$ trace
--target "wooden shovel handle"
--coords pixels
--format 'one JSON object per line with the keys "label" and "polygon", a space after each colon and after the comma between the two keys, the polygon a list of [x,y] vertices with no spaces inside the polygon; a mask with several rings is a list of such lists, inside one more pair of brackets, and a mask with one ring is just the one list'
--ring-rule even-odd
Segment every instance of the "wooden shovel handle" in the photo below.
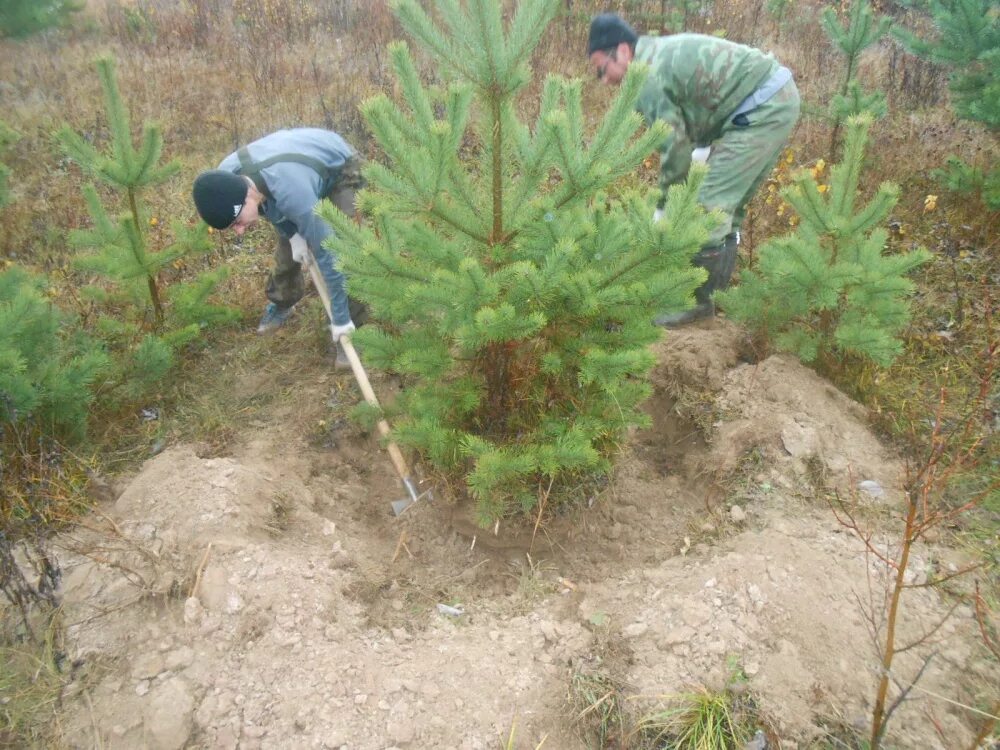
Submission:
{"label": "wooden shovel handle", "polygon": [[[375,407],[380,408],[378,400],[371,386],[368,376],[348,335],[342,335],[337,343],[342,347],[349,361],[352,371],[366,402]],[[329,292],[310,250],[307,257],[307,264],[315,286],[320,296],[329,319],[332,324],[333,318]],[[405,483],[410,480],[410,474],[405,460],[397,445],[388,439],[385,447],[401,480]],[[388,438],[390,434],[389,424],[381,418],[376,425],[382,438]]]}
{"label": "wooden shovel handle", "polygon": [[[381,408],[357,353],[348,335],[342,335],[337,343],[342,347],[350,362],[352,371],[366,401],[370,405]],[[409,471],[403,455],[396,444],[392,440],[387,440],[386,447],[395,468],[401,479],[405,480],[409,478]],[[377,428],[381,436],[388,439],[390,435],[390,427],[384,419],[380,419],[377,423]]]}

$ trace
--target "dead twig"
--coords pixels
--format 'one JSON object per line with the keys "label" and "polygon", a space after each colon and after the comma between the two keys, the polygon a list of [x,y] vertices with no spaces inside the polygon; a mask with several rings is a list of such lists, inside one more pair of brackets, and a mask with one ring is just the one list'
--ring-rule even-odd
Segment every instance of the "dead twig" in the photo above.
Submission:
{"label": "dead twig", "polygon": [[899,681],[890,673],[886,676],[891,678],[898,688],[900,688],[900,692],[896,699],[886,709],[878,739],[881,741],[888,726],[888,723],[894,713],[905,701],[910,693],[916,686],[936,654],[936,652],[929,655],[923,662],[916,675],[905,685]]}
{"label": "dead twig", "polygon": [[401,551],[404,549],[411,560],[414,556],[407,546],[406,541],[408,534],[404,528],[401,532],[390,563],[395,563]]}
{"label": "dead twig", "polygon": [[954,612],[961,603],[960,601],[956,601],[942,617],[938,621],[933,627],[923,633],[919,638],[908,644],[903,646],[897,646],[896,653],[902,653],[918,647],[928,642],[951,617]]}
{"label": "dead twig", "polygon": [[89,690],[84,691],[84,696],[88,709],[94,733],[94,737],[95,747],[101,750],[104,748],[101,735]]}
{"label": "dead twig", "polygon": [[213,543],[209,542],[201,560],[196,570],[195,577],[188,593],[188,598],[195,596],[199,587],[205,567],[209,558]]}
{"label": "dead twig", "polygon": [[[528,552],[533,551],[533,547],[537,533],[543,517],[545,506],[550,494],[554,480],[554,475],[550,479],[548,487],[543,492],[539,491],[541,496],[537,515],[533,530]],[[541,484],[538,489],[541,490]]]}

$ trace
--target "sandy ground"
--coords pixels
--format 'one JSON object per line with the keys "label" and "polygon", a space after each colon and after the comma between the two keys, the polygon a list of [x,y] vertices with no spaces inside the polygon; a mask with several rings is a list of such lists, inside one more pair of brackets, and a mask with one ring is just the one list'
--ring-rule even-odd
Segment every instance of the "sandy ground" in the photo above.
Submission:
{"label": "sandy ground", "polygon": [[[821,747],[825,729],[835,722],[865,726],[878,662],[864,606],[879,595],[883,572],[833,516],[826,498],[832,489],[858,496],[861,514],[888,529],[903,468],[866,428],[862,409],[793,359],[777,355],[757,364],[742,363],[736,330],[719,320],[676,334],[659,345],[651,430],[635,432],[609,485],[586,506],[548,522],[532,540],[531,528],[475,529],[466,510],[439,498],[393,518],[388,502],[403,495],[374,438],[339,420],[320,444],[304,423],[317,417],[283,404],[219,456],[194,445],[172,445],[148,462],[87,525],[60,540],[64,610],[77,677],[68,691],[62,723],[71,748],[498,748],[515,729],[517,748],[584,748],[567,696],[573,675],[605,668],[627,687],[637,709],[694,686],[724,687],[734,668],[743,672],[772,735],[772,747]],[[896,748],[966,748],[973,737],[973,716],[956,704],[973,702],[999,675],[980,647],[972,608],[962,604],[929,642],[900,657],[896,676],[905,684],[929,653],[931,666],[892,722],[890,742]],[[933,588],[910,589],[900,630],[909,638],[934,625],[954,604]],[[908,574],[913,582],[964,563],[959,553],[946,547],[921,546]],[[302,399],[322,405],[351,392],[348,376],[316,377]],[[851,493],[863,481],[870,492]]]}

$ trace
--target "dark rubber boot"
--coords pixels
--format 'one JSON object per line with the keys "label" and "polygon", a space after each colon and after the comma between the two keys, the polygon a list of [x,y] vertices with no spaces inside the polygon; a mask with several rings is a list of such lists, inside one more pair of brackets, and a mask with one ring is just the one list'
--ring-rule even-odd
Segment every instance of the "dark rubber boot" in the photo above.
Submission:
{"label": "dark rubber boot", "polygon": [[699,303],[692,307],[681,312],[662,315],[654,319],[654,324],[660,326],[668,328],[677,328],[693,322],[714,316],[714,305],[710,302],[705,303]]}
{"label": "dark rubber boot", "polygon": [[714,316],[715,308],[712,298],[715,291],[726,288],[735,268],[739,238],[739,233],[732,233],[726,237],[722,244],[704,247],[693,259],[693,264],[708,271],[708,278],[704,284],[695,291],[696,305],[690,309],[657,317],[653,320],[656,325],[673,328]]}
{"label": "dark rubber boot", "polygon": [[352,322],[354,322],[356,327],[360,327],[368,321],[369,315],[368,306],[364,303],[348,296],[348,304]]}

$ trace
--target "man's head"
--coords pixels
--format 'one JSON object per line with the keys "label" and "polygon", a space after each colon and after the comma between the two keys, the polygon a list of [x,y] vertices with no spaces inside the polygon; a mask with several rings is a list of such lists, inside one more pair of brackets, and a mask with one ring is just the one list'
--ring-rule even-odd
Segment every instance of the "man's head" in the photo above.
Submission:
{"label": "man's head", "polygon": [[633,28],[615,13],[602,13],[592,18],[588,42],[588,55],[599,79],[611,85],[618,85],[624,77],[628,67],[634,56],[634,48],[639,36]]}
{"label": "man's head", "polygon": [[249,179],[225,170],[210,170],[200,174],[194,181],[192,195],[199,214],[209,226],[221,230],[232,227],[237,234],[241,234],[257,220],[259,203],[264,198]]}

